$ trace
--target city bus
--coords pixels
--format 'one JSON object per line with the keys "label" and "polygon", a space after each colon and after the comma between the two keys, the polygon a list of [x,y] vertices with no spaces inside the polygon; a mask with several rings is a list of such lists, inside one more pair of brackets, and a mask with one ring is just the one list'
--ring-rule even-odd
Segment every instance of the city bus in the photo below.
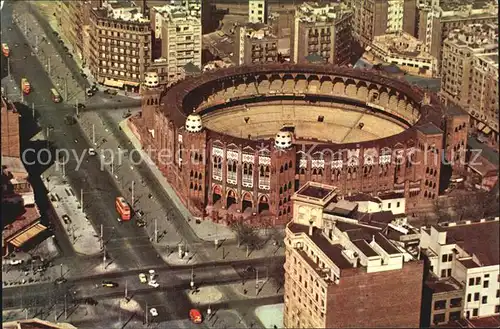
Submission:
{"label": "city bus", "polygon": [[119,215],[119,218],[123,221],[129,221],[131,217],[131,213],[129,205],[123,197],[117,197],[115,201],[115,208]]}
{"label": "city bus", "polygon": [[58,103],[62,101],[61,97],[58,91],[54,88],[53,88],[50,90],[51,92],[52,101],[55,103]]}

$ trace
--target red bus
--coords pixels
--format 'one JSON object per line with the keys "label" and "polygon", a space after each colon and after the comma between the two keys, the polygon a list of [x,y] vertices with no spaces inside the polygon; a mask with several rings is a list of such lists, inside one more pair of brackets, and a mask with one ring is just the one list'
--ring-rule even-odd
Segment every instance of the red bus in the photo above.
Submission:
{"label": "red bus", "polygon": [[192,322],[196,324],[200,324],[202,321],[202,317],[201,312],[197,309],[191,309],[189,313],[189,316]]}
{"label": "red bus", "polygon": [[128,204],[123,197],[117,197],[115,201],[115,207],[122,221],[129,221],[131,217],[131,213],[130,208]]}

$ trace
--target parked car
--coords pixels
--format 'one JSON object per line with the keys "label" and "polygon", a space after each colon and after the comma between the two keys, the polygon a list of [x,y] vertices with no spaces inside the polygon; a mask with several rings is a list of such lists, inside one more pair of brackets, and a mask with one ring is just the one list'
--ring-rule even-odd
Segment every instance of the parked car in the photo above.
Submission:
{"label": "parked car", "polygon": [[151,315],[154,317],[158,316],[158,312],[157,312],[156,308],[151,308],[150,311]]}
{"label": "parked car", "polygon": [[76,108],[77,106],[79,110],[87,108],[86,107],[84,104],[80,103],[79,103],[73,107],[75,107]]}
{"label": "parked car", "polygon": [[149,281],[148,284],[148,285],[153,287],[155,288],[159,287],[159,283],[157,283],[154,279],[153,281]]}
{"label": "parked car", "polygon": [[88,150],[88,154],[92,156],[95,156],[96,154],[96,152],[94,148],[89,148]]}
{"label": "parked car", "polygon": [[144,212],[142,210],[138,210],[136,213],[137,218],[140,219],[144,216]]}
{"label": "parked car", "polygon": [[139,279],[141,283],[147,283],[147,278],[145,274],[144,273],[140,273],[139,275]]}
{"label": "parked car", "polygon": [[111,288],[118,287],[118,283],[117,283],[110,281],[103,281],[102,283],[102,287],[107,287]]}
{"label": "parked car", "polygon": [[64,283],[68,281],[64,278],[62,277],[60,277],[55,280],[55,284],[59,285]]}
{"label": "parked car", "polygon": [[19,265],[23,263],[25,261],[18,259],[11,259],[9,263],[11,264],[9,265]]}
{"label": "parked car", "polygon": [[139,227],[143,227],[147,224],[146,223],[144,220],[140,220],[140,219],[136,221],[136,225]]}

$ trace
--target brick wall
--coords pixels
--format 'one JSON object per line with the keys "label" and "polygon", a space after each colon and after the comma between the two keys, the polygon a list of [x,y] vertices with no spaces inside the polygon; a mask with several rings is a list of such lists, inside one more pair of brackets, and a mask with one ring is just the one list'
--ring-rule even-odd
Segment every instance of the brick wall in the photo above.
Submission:
{"label": "brick wall", "polygon": [[329,287],[327,301],[326,327],[410,327],[415,328],[419,327],[423,274],[423,262],[404,263],[403,269],[397,270],[373,273],[366,273],[364,268],[355,268],[342,272],[339,285],[333,285]]}

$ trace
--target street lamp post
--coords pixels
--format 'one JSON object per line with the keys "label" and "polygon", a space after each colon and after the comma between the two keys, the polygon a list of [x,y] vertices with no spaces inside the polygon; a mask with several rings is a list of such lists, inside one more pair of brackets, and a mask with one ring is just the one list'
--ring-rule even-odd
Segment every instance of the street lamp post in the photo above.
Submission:
{"label": "street lamp post", "polygon": [[157,222],[157,218],[155,218],[155,223],[154,221],[155,225],[154,233],[155,237],[155,243],[158,243],[158,231]]}

